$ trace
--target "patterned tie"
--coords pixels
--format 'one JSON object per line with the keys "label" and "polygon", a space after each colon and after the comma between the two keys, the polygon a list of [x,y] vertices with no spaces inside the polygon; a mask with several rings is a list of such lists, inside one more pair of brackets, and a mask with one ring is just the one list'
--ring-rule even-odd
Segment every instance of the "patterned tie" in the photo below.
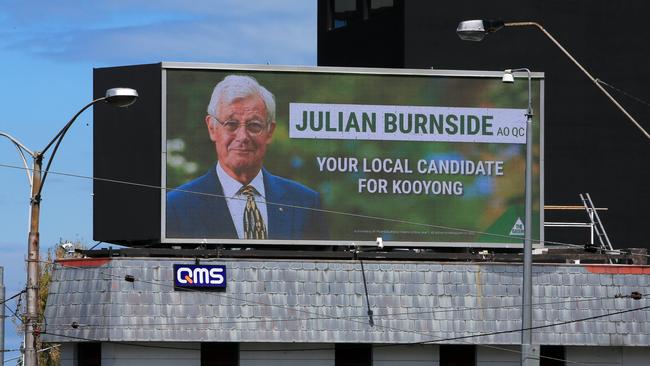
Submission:
{"label": "patterned tie", "polygon": [[267,237],[266,230],[262,216],[255,202],[254,197],[257,192],[254,187],[248,185],[241,188],[238,193],[246,196],[247,200],[243,218],[244,238],[247,239],[266,239]]}

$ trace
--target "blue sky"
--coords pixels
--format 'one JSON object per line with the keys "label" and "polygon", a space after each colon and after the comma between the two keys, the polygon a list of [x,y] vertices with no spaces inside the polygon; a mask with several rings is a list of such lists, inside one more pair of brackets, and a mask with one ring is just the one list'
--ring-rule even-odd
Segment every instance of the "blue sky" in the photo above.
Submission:
{"label": "blue sky", "polygon": [[[92,68],[169,61],[287,65],[316,65],[316,0],[250,0],[174,1],[114,0],[102,2],[76,0],[58,1],[36,0],[0,0],[0,130],[11,135],[33,150],[41,150],[67,121],[92,98]],[[0,219],[0,266],[4,267],[6,296],[11,296],[23,289],[25,284],[25,261],[29,215],[29,185],[24,171],[4,166],[23,166],[18,154],[8,139],[0,138]],[[73,178],[52,174],[48,177],[43,193],[40,227],[42,253],[62,240],[78,240],[92,246],[92,182],[88,179]],[[64,140],[52,166],[52,171],[92,176],[92,111],[87,111],[77,121]],[[7,321],[5,339],[7,349],[19,348],[21,339],[11,321]],[[5,360],[18,356],[19,352],[5,353]],[[15,310],[15,301],[7,303]]]}

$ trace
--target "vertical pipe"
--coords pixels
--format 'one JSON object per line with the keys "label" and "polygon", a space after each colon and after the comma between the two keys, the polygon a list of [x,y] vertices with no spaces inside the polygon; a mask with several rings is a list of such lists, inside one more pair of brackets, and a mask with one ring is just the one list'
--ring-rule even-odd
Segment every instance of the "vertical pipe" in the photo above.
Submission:
{"label": "vertical pipe", "polygon": [[523,284],[522,319],[522,365],[536,365],[539,361],[533,350],[532,343],[532,235],[532,179],[533,161],[532,157],[533,141],[532,136],[533,132],[532,123],[533,110],[532,112],[531,74],[530,70],[526,69],[528,76],[528,107],[527,118],[526,151],[525,184],[525,226],[524,243]]}

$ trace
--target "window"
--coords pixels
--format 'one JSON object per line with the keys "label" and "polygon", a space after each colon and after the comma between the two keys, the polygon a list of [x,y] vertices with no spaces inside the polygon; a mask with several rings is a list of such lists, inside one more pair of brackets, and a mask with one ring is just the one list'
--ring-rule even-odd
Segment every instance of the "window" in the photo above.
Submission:
{"label": "window", "polygon": [[440,361],[439,366],[476,366],[476,349],[475,345],[440,345]]}
{"label": "window", "polygon": [[356,0],[333,0],[333,29],[341,28],[346,26],[352,23],[357,22],[363,19],[363,10],[365,3],[363,2],[359,2]]}
{"label": "window", "polygon": [[335,344],[335,366],[372,366],[372,345],[368,344]]}
{"label": "window", "polygon": [[328,31],[347,27],[351,25],[362,23],[374,17],[393,16],[398,15],[396,9],[395,0],[323,0],[319,2],[319,28]]}
{"label": "window", "polygon": [[394,1],[392,0],[371,0],[371,7],[370,5],[371,10],[375,10],[383,8],[393,7],[394,5]]}
{"label": "window", "polygon": [[565,357],[565,346],[558,346],[542,345],[540,348],[540,366],[566,366],[564,361]]}
{"label": "window", "polygon": [[226,343],[210,342],[201,344],[201,366],[239,366],[239,343]]}
{"label": "window", "polygon": [[87,342],[81,342],[77,344],[77,364],[87,366],[101,366],[101,343]]}

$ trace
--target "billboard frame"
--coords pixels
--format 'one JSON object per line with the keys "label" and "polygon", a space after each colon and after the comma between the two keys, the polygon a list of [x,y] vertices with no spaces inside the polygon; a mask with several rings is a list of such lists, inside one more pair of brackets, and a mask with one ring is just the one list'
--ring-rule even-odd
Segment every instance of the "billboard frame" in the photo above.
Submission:
{"label": "billboard frame", "polygon": [[[171,188],[167,187],[167,70],[195,70],[275,72],[355,74],[360,75],[384,75],[450,77],[496,79],[501,79],[503,71],[413,69],[373,68],[329,67],[234,64],[167,62],[161,62],[161,139],[160,143],[161,159],[160,195],[160,243],[173,245],[220,244],[248,246],[271,246],[275,245],[290,246],[347,246],[351,245],[370,246],[377,246],[377,241],[327,240],[279,240],[267,239],[263,240],[191,238],[167,238],[166,233],[166,194]],[[539,240],[534,240],[533,247],[538,248],[544,247],[544,138],[544,72],[531,72],[531,79],[539,82],[539,124],[539,169],[539,223]],[[523,235],[520,243],[443,242],[418,242],[383,240],[383,246],[388,247],[413,248],[443,247],[452,248],[523,248]],[[527,75],[522,72],[515,72],[515,76],[524,80]]]}

